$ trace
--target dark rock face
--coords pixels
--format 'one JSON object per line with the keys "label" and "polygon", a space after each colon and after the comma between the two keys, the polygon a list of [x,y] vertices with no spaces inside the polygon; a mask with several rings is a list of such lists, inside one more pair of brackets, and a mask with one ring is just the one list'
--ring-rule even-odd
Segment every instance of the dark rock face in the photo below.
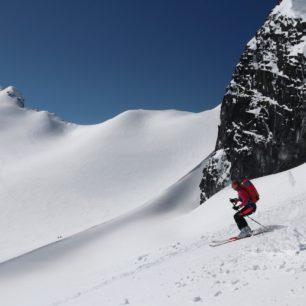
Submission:
{"label": "dark rock face", "polygon": [[300,18],[295,18],[272,12],[267,21],[248,44],[234,73],[223,100],[221,110],[221,120],[215,152],[208,159],[203,174],[203,178],[200,185],[202,191],[201,203],[228,184],[231,179],[247,178],[254,178],[286,170],[306,162],[306,51],[306,21]]}

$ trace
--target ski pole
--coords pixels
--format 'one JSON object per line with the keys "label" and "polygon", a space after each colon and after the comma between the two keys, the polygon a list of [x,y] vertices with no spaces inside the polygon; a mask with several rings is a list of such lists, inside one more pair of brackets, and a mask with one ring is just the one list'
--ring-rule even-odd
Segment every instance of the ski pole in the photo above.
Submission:
{"label": "ski pole", "polygon": [[254,222],[266,229],[267,229],[267,227],[258,222],[249,216],[246,216]]}

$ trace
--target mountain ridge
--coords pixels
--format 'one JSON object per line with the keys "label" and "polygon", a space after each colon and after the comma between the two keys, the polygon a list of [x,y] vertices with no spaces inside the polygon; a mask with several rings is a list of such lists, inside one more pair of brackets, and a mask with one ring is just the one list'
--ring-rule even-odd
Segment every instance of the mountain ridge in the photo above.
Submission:
{"label": "mountain ridge", "polygon": [[[17,97],[9,97],[5,90],[0,95],[0,171],[0,230],[6,232],[12,238],[7,240],[5,235],[0,238],[2,249],[0,253],[1,260],[5,260],[50,242],[57,241],[57,237],[65,237],[120,216],[140,207],[174,184],[200,163],[213,149],[217,131],[219,108],[201,113],[193,113],[170,110],[166,111],[152,111],[136,110],[128,111],[102,123],[93,125],[80,125],[64,122],[56,116],[45,111],[37,111],[18,106],[16,102]],[[204,123],[207,132],[200,131]]]}

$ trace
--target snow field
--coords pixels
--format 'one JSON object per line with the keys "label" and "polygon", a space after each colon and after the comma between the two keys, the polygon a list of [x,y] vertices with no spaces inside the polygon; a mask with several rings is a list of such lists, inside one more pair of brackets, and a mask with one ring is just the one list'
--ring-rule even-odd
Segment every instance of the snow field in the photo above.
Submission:
{"label": "snow field", "polygon": [[[219,230],[201,234],[201,229],[194,233],[193,238],[185,239],[178,236],[175,242],[152,253],[147,253],[137,257],[134,262],[130,263],[125,270],[86,289],[77,296],[70,296],[63,300],[58,301],[59,305],[100,305],[99,303],[111,305],[178,305],[240,305],[247,302],[248,305],[288,305],[301,306],[305,304],[306,259],[306,245],[305,206],[306,192],[298,194],[295,198],[286,197],[278,206],[275,202],[270,204],[261,202],[261,206],[267,204],[266,208],[261,207],[254,218],[267,225],[275,227],[273,232],[243,240],[215,248],[211,248],[207,245],[212,238],[230,236],[238,231],[234,225],[226,226],[224,218],[222,226],[219,221]],[[262,182],[255,181],[256,185],[261,186],[272,180],[276,183],[275,188],[271,188],[271,194],[278,189],[277,183],[287,183],[288,187],[280,193],[282,197],[292,187],[289,182],[293,174],[289,172],[280,175],[281,179],[277,176],[267,178]],[[178,221],[182,226],[181,219],[189,218],[185,216]],[[212,199],[210,205],[217,204]],[[250,222],[253,228],[258,226]],[[198,209],[205,210],[205,206]],[[203,218],[204,225],[207,218]],[[228,189],[225,193],[232,192]],[[305,169],[305,165],[299,170]],[[267,194],[263,194],[267,199]]]}
{"label": "snow field", "polygon": [[18,107],[15,97],[8,96],[7,89],[0,91],[0,164],[0,231],[7,234],[0,237],[0,261],[4,261],[39,247],[124,215],[140,207],[176,182],[198,164],[207,155],[212,151],[215,143],[219,113],[218,109],[197,114],[175,111],[129,111],[101,124],[90,126],[79,126],[63,122],[55,116],[46,112],[39,112]]}
{"label": "snow field", "polygon": [[[233,212],[227,199],[235,195],[231,189],[227,188],[216,195],[202,206],[189,212],[177,210],[189,198],[190,203],[194,198],[196,189],[192,190],[193,180],[200,176],[202,164],[179,182],[147,205],[117,221],[105,224],[4,264],[0,268],[0,274],[5,281],[2,285],[4,289],[3,297],[8,306],[19,305],[21,299],[31,300],[31,305],[72,305],[76,306],[91,305],[162,305],[241,305],[247,301],[249,305],[278,305],[303,306],[305,301],[306,261],[306,237],[305,214],[306,191],[304,185],[304,176],[306,165],[275,175],[253,180],[261,195],[258,210],[252,217],[265,225],[275,227],[273,232],[246,239],[215,248],[209,247],[209,242],[214,239],[227,237],[238,233],[232,218]],[[180,198],[179,190],[184,186],[191,186],[184,191],[185,198]],[[13,295],[10,288],[18,288],[19,296]],[[251,228],[259,227],[250,221]],[[48,288],[47,297],[43,288]],[[26,280],[27,288],[22,287]],[[171,199],[177,203],[171,204]]]}

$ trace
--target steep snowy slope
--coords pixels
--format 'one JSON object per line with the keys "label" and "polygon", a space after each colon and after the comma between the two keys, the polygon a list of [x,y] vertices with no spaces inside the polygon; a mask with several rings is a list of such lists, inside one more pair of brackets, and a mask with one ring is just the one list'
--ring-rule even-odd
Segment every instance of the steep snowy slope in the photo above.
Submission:
{"label": "steep snowy slope", "polygon": [[[23,108],[23,99],[14,87],[0,91],[0,228],[0,232],[5,234],[0,236],[0,262],[45,244],[123,215],[137,209],[177,181],[203,160],[213,149],[216,137],[219,112],[218,108],[210,111],[197,114],[177,111],[129,111],[101,124],[90,126],[79,126],[64,122],[48,112],[38,112]],[[190,203],[186,203],[186,209],[190,208]]]}
{"label": "steep snowy slope", "polygon": [[[201,175],[202,165],[196,168],[181,180],[154,200],[130,214],[118,219],[0,265],[0,277],[1,299],[6,306],[19,306],[26,301],[32,306],[49,306],[53,305],[74,306],[126,305],[141,306],[171,306],[198,305],[223,306],[262,305],[268,306],[277,305],[304,306],[306,298],[306,195],[305,178],[306,164],[295,169],[260,179],[253,180],[261,195],[257,213],[251,217],[272,228],[272,232],[216,248],[209,247],[209,240],[223,238],[238,233],[232,218],[233,212],[227,198],[236,195],[229,187],[217,194],[194,211],[182,213],[174,208],[184,206],[185,202],[192,202],[197,191],[195,183]],[[258,225],[250,222],[250,226],[257,229]]]}
{"label": "steep snowy slope", "polygon": [[[253,217],[264,224],[273,227],[273,232],[214,249],[208,246],[210,240],[226,237],[238,232],[232,218],[233,212],[227,199],[235,195],[229,188],[221,191],[200,207],[193,209],[198,198],[198,182],[205,164],[201,163],[186,175],[176,174],[180,179],[174,184],[169,183],[163,192],[149,193],[151,198],[136,205],[115,194],[114,203],[121,207],[112,211],[115,217],[107,222],[83,232],[41,248],[0,265],[1,304],[8,306],[30,305],[35,306],[98,306],[102,305],[167,306],[195,304],[242,306],[247,301],[248,305],[279,305],[304,306],[306,295],[305,291],[306,275],[306,209],[305,164],[289,171],[263,178],[254,181],[261,195],[258,211]],[[203,122],[197,116],[206,118],[205,123],[213,121],[214,111],[196,115],[177,112],[147,112],[141,111],[126,113],[101,125],[84,127],[64,123],[48,113],[22,109],[4,95],[0,103],[1,125],[1,223],[2,259],[17,255],[42,244],[52,243],[55,233],[72,232],[73,219],[80,222],[73,227],[80,231],[86,225],[91,225],[92,219],[84,221],[84,210],[76,195],[74,204],[68,201],[73,180],[80,180],[79,171],[84,179],[90,179],[89,175],[83,175],[85,167],[90,166],[93,173],[98,174],[88,161],[84,168],[77,168],[82,162],[84,157],[94,157],[97,167],[100,154],[118,159],[118,142],[123,142],[127,153],[133,151],[142,167],[147,165],[141,144],[134,139],[135,135],[144,140],[150,132],[156,142],[147,144],[155,156],[153,173],[161,173],[170,161],[166,158],[170,151],[177,159],[182,158],[179,152],[185,152],[184,159],[198,163],[192,154],[199,149],[195,140],[187,149],[176,144],[182,135],[187,142]],[[128,162],[115,167],[118,172],[130,169],[131,174],[125,183],[134,191],[133,183],[142,185],[142,181],[133,182],[135,167],[132,157]],[[84,180],[86,187],[83,194],[77,195],[89,202],[96,185],[90,189]],[[158,136],[162,141],[170,131],[175,140],[169,149],[165,140],[159,148]],[[47,197],[61,198],[61,194],[67,201],[60,208]],[[161,129],[160,116],[166,116],[172,129]],[[100,204],[94,212],[103,212],[95,220],[103,220],[104,203]],[[99,141],[116,148],[106,154]],[[142,175],[153,184],[156,178],[149,175]],[[110,178],[112,173],[108,170],[105,180]],[[179,169],[182,163],[178,161],[174,168]],[[112,179],[121,180],[116,173]],[[133,197],[126,191],[125,198]],[[195,118],[202,122],[192,124]],[[53,195],[55,183],[57,194]],[[162,131],[163,135],[154,135]],[[251,227],[258,226],[250,222]],[[182,127],[184,120],[186,130]]]}

